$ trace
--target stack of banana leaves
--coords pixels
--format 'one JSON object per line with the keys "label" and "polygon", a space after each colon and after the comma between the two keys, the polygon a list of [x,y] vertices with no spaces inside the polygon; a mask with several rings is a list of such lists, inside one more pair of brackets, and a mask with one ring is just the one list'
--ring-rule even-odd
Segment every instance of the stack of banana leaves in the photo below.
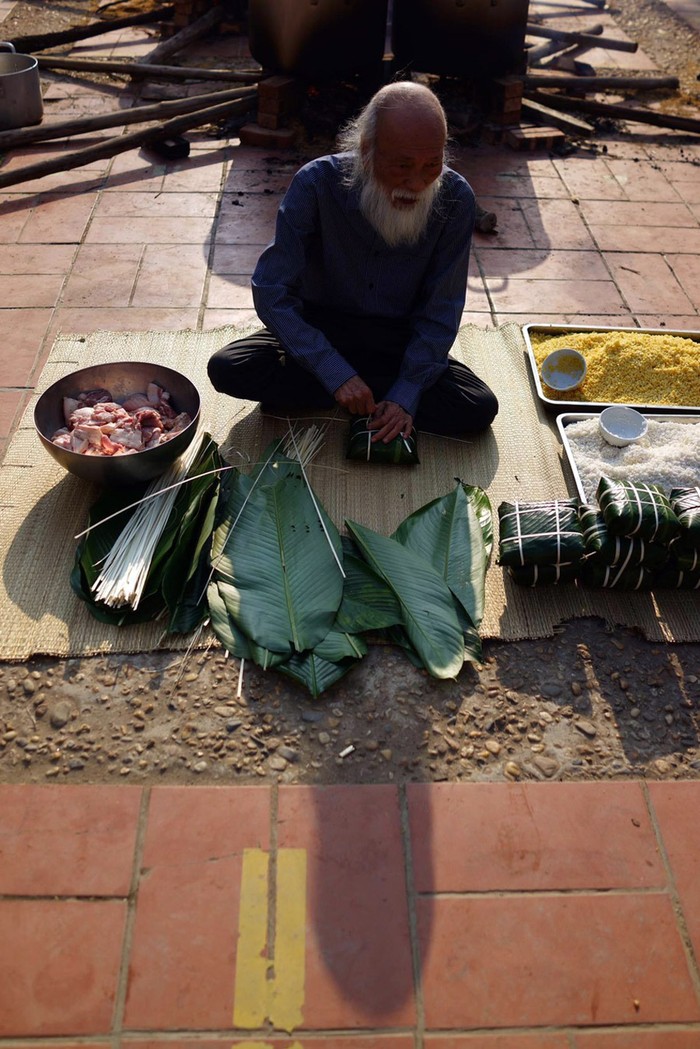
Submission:
{"label": "stack of banana leaves", "polygon": [[[315,698],[340,679],[366,654],[370,637],[402,646],[413,663],[438,678],[455,678],[465,660],[478,661],[483,657],[478,630],[484,611],[485,575],[493,545],[492,509],[483,489],[457,481],[452,491],[433,500],[406,518],[392,536],[385,536],[349,519],[344,523],[348,534],[343,538],[313,492],[302,460],[285,451],[283,439],[272,443],[249,474],[232,467],[224,474],[211,473],[219,456],[213,441],[196,465],[203,476],[183,486],[154,557],[144,599],[136,610],[101,610],[91,593],[97,562],[114,540],[115,521],[91,531],[77,553],[72,585],[95,614],[111,622],[138,622],[167,612],[169,632],[189,632],[208,615],[214,633],[230,655],[282,673],[304,685]],[[116,496],[105,496],[91,511],[91,522],[113,513]]]}

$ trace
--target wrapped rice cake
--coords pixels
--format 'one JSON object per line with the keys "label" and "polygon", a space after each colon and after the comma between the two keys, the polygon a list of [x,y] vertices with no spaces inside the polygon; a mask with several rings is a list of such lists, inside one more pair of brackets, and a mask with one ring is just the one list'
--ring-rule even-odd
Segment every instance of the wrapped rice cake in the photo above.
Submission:
{"label": "wrapped rice cake", "polygon": [[578,503],[576,499],[535,502],[502,502],[498,508],[500,530],[498,563],[508,567],[522,567],[526,565],[553,565],[557,566],[579,564],[584,552],[584,540],[578,513]]}
{"label": "wrapped rice cake", "polygon": [[682,534],[679,538],[671,543],[669,548],[670,560],[670,566],[687,571],[693,571],[700,570],[700,549],[688,542]]}
{"label": "wrapped rice cake", "polygon": [[401,435],[386,443],[382,441],[371,441],[376,432],[367,428],[371,417],[363,416],[351,420],[346,451],[346,459],[365,462],[404,465],[414,465],[419,463],[417,448],[417,437],[415,427],[407,438]]}
{"label": "wrapped rice cake", "polygon": [[635,483],[625,480],[616,480],[602,476],[597,487],[597,499],[607,527],[612,534],[637,538],[667,544],[681,532],[680,523],[672,508],[668,497],[660,486],[641,482]]}
{"label": "wrapped rice cake", "polygon": [[654,582],[654,573],[650,569],[640,566],[623,568],[619,566],[608,566],[597,564],[584,564],[579,574],[579,581],[586,586],[600,588],[626,590],[647,590],[651,588]]}
{"label": "wrapped rice cake", "polygon": [[654,577],[653,588],[664,588],[700,590],[700,570],[692,571],[685,570],[675,567],[669,566],[656,573]]}
{"label": "wrapped rice cake", "polygon": [[650,568],[659,568],[668,560],[669,554],[667,547],[635,537],[614,535],[608,529],[602,512],[592,506],[583,506],[580,510],[580,517],[584,537],[586,562],[611,566],[632,567],[640,565]]}
{"label": "wrapped rice cake", "polygon": [[683,530],[682,537],[695,547],[700,550],[700,487],[692,488],[673,488],[670,493],[670,503],[680,522]]}
{"label": "wrapped rice cake", "polygon": [[572,582],[576,580],[579,569],[579,564],[570,564],[568,565],[536,565],[514,566],[508,568],[509,575],[517,584],[533,587],[545,585],[553,585]]}

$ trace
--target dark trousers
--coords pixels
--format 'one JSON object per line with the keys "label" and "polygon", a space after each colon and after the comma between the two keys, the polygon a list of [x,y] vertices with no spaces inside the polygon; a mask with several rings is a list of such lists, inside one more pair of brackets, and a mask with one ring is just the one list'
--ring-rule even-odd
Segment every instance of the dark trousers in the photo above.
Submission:
{"label": "dark trousers", "polygon": [[[267,328],[233,342],[214,353],[208,364],[209,379],[216,390],[234,397],[262,402],[265,408],[291,414],[299,411],[333,408],[337,403],[314,376],[297,364]],[[403,325],[377,318],[339,318],[335,315],[331,318],[314,316],[312,322],[324,332],[331,343],[352,366],[372,390],[375,400],[381,401],[397,378],[408,335]],[[452,435],[483,430],[491,424],[498,410],[498,403],[490,388],[468,368],[452,358],[448,358],[448,368],[438,380],[422,394],[414,424],[420,430],[445,435]]]}

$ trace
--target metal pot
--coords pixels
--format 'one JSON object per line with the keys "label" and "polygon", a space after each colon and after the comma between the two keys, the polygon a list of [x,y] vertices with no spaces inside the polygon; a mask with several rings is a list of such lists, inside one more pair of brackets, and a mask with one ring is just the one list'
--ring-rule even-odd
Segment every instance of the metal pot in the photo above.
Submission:
{"label": "metal pot", "polygon": [[37,59],[29,55],[17,54],[11,42],[0,42],[0,130],[7,130],[40,123],[43,115],[43,104]]}
{"label": "metal pot", "polygon": [[[112,362],[91,366],[71,373],[53,383],[39,398],[34,409],[34,420],[37,434],[46,451],[66,470],[77,476],[106,488],[124,488],[159,477],[186,449],[196,434],[200,419],[200,394],[188,377],[173,369],[147,362]],[[120,401],[137,391],[145,390],[150,381],[158,382],[171,393],[173,406],[179,411],[186,411],[192,418],[192,423],[168,442],[132,455],[114,456],[89,456],[61,448],[52,442],[51,437],[65,423],[62,398],[75,396],[80,390],[104,388],[110,391],[115,400]]]}

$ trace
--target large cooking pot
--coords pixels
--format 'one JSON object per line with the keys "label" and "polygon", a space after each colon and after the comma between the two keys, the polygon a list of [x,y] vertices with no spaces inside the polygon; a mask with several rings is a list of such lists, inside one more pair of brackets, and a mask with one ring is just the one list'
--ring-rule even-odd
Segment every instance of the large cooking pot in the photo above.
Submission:
{"label": "large cooking pot", "polygon": [[383,59],[386,30],[387,0],[250,0],[248,14],[249,47],[254,58],[268,71],[296,76],[304,81],[335,79],[346,74],[377,70]]}
{"label": "large cooking pot", "polygon": [[11,42],[0,42],[0,130],[7,130],[37,124],[43,120],[43,104],[37,59],[29,55],[17,54]]}
{"label": "large cooking pot", "polygon": [[526,63],[525,40],[528,9],[528,0],[395,0],[393,9],[392,44],[395,66],[428,73],[466,77],[472,80],[481,80],[524,72]]}

